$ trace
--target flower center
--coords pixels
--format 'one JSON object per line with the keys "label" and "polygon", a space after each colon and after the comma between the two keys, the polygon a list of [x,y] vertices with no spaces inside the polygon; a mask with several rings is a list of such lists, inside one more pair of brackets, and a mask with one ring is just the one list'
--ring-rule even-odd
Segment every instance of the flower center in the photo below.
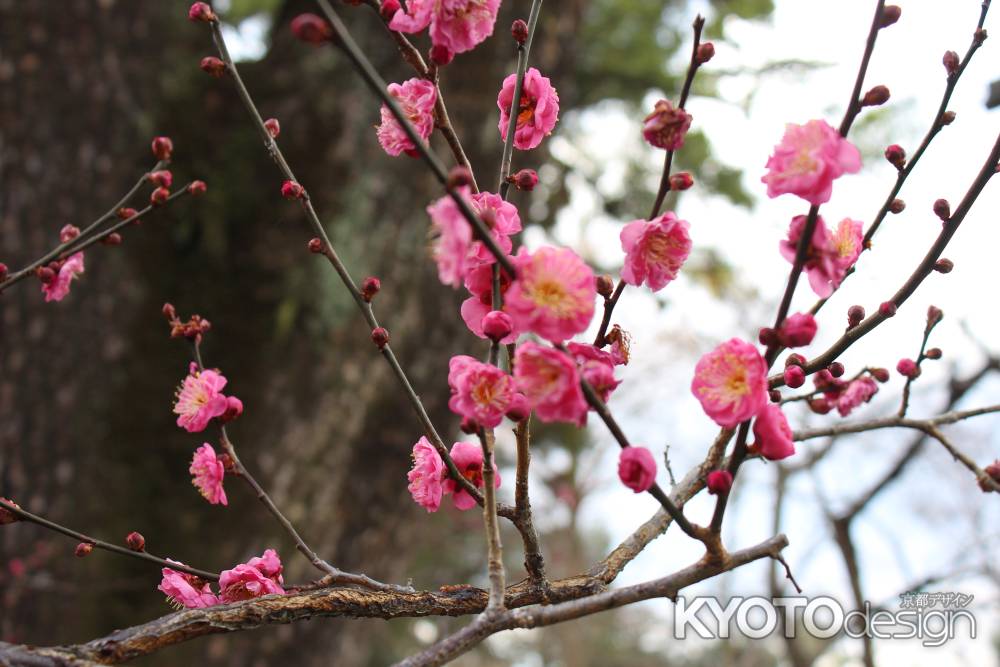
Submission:
{"label": "flower center", "polygon": [[517,118],[517,125],[519,126],[531,122],[534,115],[536,105],[536,101],[523,93],[520,99],[519,110]]}

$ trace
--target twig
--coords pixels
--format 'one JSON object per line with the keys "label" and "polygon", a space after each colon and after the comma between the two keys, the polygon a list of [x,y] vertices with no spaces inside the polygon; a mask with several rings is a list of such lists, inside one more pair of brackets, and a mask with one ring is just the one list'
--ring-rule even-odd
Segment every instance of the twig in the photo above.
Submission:
{"label": "twig", "polygon": [[490,584],[487,611],[502,609],[504,605],[505,573],[502,556],[502,547],[497,516],[496,497],[494,482],[495,474],[493,465],[494,437],[492,430],[480,432],[480,438],[483,454],[482,472],[484,485],[484,499],[483,512],[488,551],[488,575]]}

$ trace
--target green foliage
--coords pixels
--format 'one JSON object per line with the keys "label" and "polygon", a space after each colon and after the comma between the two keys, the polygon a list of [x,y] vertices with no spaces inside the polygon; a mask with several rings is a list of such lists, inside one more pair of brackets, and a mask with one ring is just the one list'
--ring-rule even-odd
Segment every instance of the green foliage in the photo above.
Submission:
{"label": "green foliage", "polygon": [[251,16],[262,13],[273,14],[282,6],[282,0],[231,0],[230,8],[224,13],[223,18],[227,21],[235,24]]}

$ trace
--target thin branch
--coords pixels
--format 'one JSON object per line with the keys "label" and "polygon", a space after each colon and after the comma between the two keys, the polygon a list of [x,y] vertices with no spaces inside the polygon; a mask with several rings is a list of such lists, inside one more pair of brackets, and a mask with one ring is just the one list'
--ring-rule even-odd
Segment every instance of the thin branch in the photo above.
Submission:
{"label": "thin branch", "polygon": [[481,431],[480,438],[483,454],[482,472],[484,487],[484,499],[483,512],[488,551],[489,599],[487,609],[492,610],[502,609],[504,602],[505,576],[502,554],[502,547],[497,516],[495,484],[494,457],[494,431]]}

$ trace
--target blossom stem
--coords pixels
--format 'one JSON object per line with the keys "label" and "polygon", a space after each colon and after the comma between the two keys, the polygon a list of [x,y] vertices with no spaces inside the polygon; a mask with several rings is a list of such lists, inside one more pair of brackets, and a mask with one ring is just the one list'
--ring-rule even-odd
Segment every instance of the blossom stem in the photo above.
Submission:
{"label": "blossom stem", "polygon": [[0,497],[0,508],[15,515],[23,521],[29,522],[72,538],[80,542],[89,544],[96,548],[123,555],[147,561],[210,581],[216,581],[220,578],[218,574],[176,563],[153,555],[146,551],[136,551],[94,538],[29,512],[5,500]]}
{"label": "blossom stem", "polygon": [[[517,274],[512,264],[497,244],[485,223],[473,210],[457,188],[449,188],[447,171],[442,163],[421,138],[414,128],[394,97],[388,92],[386,83],[376,71],[370,61],[360,49],[339,17],[327,0],[317,0],[318,5],[336,33],[335,43],[343,50],[365,82],[376,96],[387,106],[436,178],[446,189],[461,213],[471,225],[475,235],[494,256],[499,264],[513,277]],[[213,23],[213,33],[218,32],[217,23]]]}
{"label": "blossom stem", "polygon": [[484,502],[483,512],[488,549],[489,600],[487,611],[502,609],[504,604],[505,574],[502,555],[502,546],[497,515],[495,486],[494,455],[495,438],[492,430],[481,430],[479,435],[483,453],[483,462],[482,466]]}
{"label": "blossom stem", "polygon": [[[919,371],[921,363],[927,358],[925,354],[930,335],[936,325],[940,322],[940,318],[933,320],[929,318],[923,334],[920,348],[915,362]],[[903,390],[900,408],[898,414],[899,417],[905,417],[908,409],[912,382],[916,379],[917,375],[908,375]]]}
{"label": "blossom stem", "polygon": [[[405,393],[428,437],[444,461],[452,478],[479,503],[483,502],[482,495],[477,488],[462,476],[398,360],[390,345],[386,344],[380,350]],[[251,117],[269,154],[286,180],[298,182],[277,143],[266,128],[262,117],[240,76],[227,48],[218,19],[209,23],[214,41],[220,57],[226,65],[240,98]],[[336,252],[332,243],[317,215],[307,191],[303,191],[300,202],[311,230],[322,241],[322,253],[334,269],[354,300],[372,331],[380,326],[369,303],[364,298],[344,264]]]}

